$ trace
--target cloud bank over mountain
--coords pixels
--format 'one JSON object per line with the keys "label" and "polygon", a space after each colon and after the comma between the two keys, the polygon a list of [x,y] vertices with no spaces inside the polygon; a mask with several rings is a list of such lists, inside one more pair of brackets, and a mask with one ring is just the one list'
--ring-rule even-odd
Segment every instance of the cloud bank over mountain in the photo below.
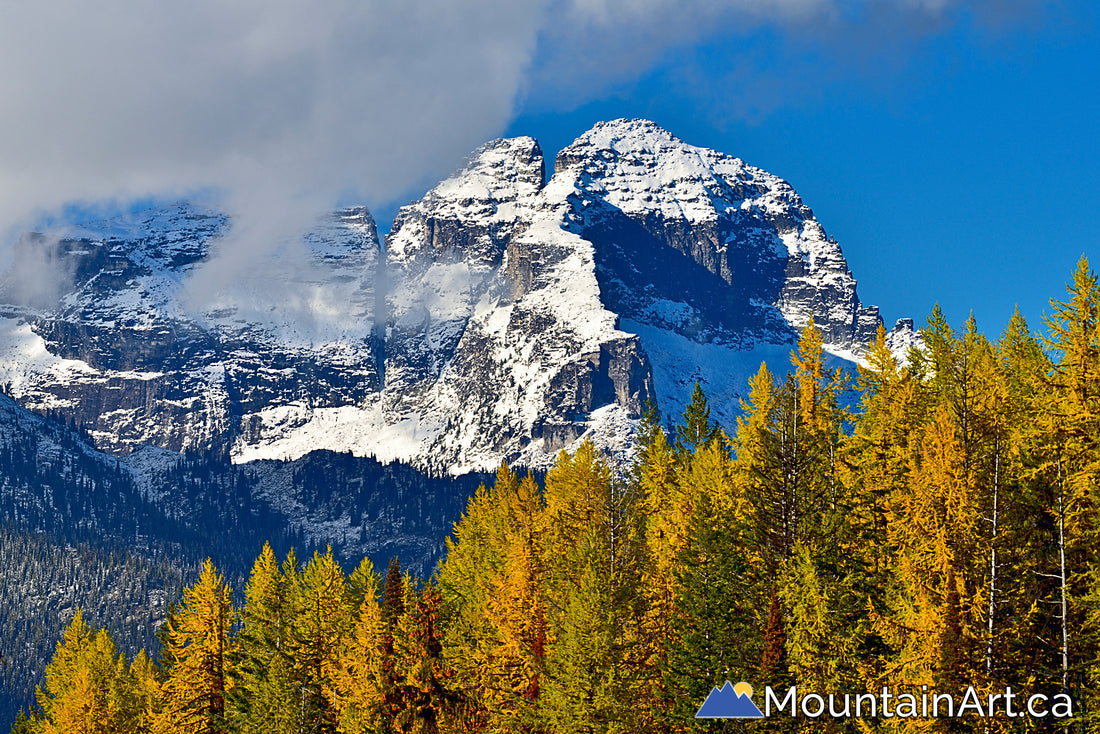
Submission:
{"label": "cloud bank over mountain", "polygon": [[[150,196],[162,199],[213,191],[234,217],[235,231],[225,242],[223,280],[262,254],[273,257],[321,211],[349,198],[376,206],[394,201],[446,173],[472,146],[501,132],[521,104],[580,102],[635,79],[679,49],[728,36],[734,41],[764,27],[782,34],[821,28],[846,40],[877,31],[876,18],[889,18],[896,32],[924,33],[972,18],[1003,16],[1003,3],[957,0],[907,0],[844,2],[837,0],[737,0],[733,2],[650,0],[575,0],[566,4],[480,0],[459,4],[438,0],[331,0],[321,3],[212,0],[181,4],[83,3],[67,0],[49,4],[5,3],[0,46],[0,200],[1,266],[10,260],[17,232],[74,203],[122,202]],[[1009,5],[1018,16],[1043,5],[1039,0],[1019,0]],[[719,84],[746,85],[734,75]]]}

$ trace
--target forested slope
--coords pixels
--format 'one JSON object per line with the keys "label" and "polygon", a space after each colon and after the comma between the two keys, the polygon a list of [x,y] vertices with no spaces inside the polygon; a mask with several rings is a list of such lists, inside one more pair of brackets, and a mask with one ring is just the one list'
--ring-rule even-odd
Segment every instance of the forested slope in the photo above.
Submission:
{"label": "forested slope", "polygon": [[131,655],[143,647],[155,656],[160,648],[154,629],[165,617],[167,603],[179,600],[185,581],[210,556],[239,589],[266,540],[283,554],[293,547],[305,555],[331,544],[342,561],[371,554],[382,563],[395,556],[419,574],[429,574],[443,551],[443,538],[482,477],[429,477],[408,466],[318,451],[293,462],[266,461],[234,466],[224,454],[162,452],[155,462],[124,462],[96,451],[79,426],[67,425],[57,417],[32,414],[0,394],[0,657],[0,715],[8,722],[19,708],[29,705],[58,638],[79,606],[87,623],[109,629],[121,649]]}
{"label": "forested slope", "polygon": [[[630,477],[616,477],[590,443],[571,456],[563,453],[543,481],[501,468],[491,486],[479,487],[448,543],[445,562],[431,580],[421,583],[391,564],[384,580],[367,559],[348,575],[330,553],[283,559],[266,547],[252,568],[244,604],[235,607],[221,575],[208,563],[165,627],[166,653],[159,668],[139,657],[132,663],[80,622],[65,635],[31,720],[18,722],[16,731],[57,731],[61,722],[100,721],[104,731],[680,732],[711,727],[693,716],[710,689],[728,679],[825,695],[892,690],[898,700],[892,716],[825,720],[804,712],[761,722],[765,730],[900,731],[1093,731],[1100,678],[1100,529],[1096,493],[1100,470],[1100,287],[1083,259],[1063,301],[1055,301],[1041,341],[1017,314],[995,341],[983,337],[972,320],[956,331],[934,310],[922,335],[924,348],[899,365],[880,331],[856,384],[862,395],[857,411],[844,409],[845,375],[824,369],[821,334],[810,323],[784,377],[760,367],[741,418],[729,434],[710,420],[706,398],[699,389],[673,431],[650,413],[639,432],[639,461]],[[983,701],[1010,688],[1022,697],[1043,693],[1048,717],[1012,716],[1005,701],[959,719],[923,719],[916,701],[927,692],[963,697],[970,687]]]}

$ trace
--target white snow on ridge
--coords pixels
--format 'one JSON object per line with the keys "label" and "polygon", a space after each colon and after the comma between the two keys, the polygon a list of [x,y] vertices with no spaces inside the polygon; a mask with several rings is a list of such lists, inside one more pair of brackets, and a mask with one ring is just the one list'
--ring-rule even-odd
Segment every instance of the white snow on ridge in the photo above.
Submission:
{"label": "white snow on ridge", "polygon": [[[825,347],[837,360],[859,361],[864,333],[878,311],[862,308],[842,253],[788,183],[737,158],[686,144],[648,121],[620,120],[597,125],[560,153],[555,175],[544,186],[542,154],[533,138],[491,141],[474,152],[460,170],[398,213],[383,253],[366,209],[337,211],[304,236],[297,266],[258,263],[251,274],[196,312],[185,301],[190,274],[205,264],[206,242],[228,230],[228,219],[187,204],[71,229],[114,258],[87,288],[67,296],[59,320],[87,327],[91,346],[109,352],[112,333],[124,331],[151,351],[185,344],[199,355],[173,370],[96,370],[87,363],[54,357],[31,327],[15,318],[0,319],[0,379],[62,405],[49,388],[119,378],[128,390],[141,381],[178,380],[190,394],[151,395],[201,436],[233,435],[232,460],[295,459],[319,447],[457,472],[493,469],[505,457],[541,467],[586,436],[616,456],[628,452],[640,395],[653,388],[666,420],[678,419],[696,381],[705,388],[715,416],[731,431],[749,380],[765,359],[780,375],[789,364],[790,338],[812,317],[832,330]],[[703,293],[749,301],[722,312],[690,294],[695,282],[674,283],[685,296],[658,288],[665,248],[673,248],[716,276]],[[128,402],[103,410],[97,435],[126,430],[140,435],[145,407]],[[738,290],[749,257],[766,263],[768,290]],[[623,242],[599,240],[601,225]],[[902,330],[890,336],[898,345],[910,338]]]}
{"label": "white snow on ridge", "polygon": [[[774,305],[796,330],[805,326],[811,313],[799,304],[808,292],[843,294],[840,302],[856,304],[855,285],[841,252],[787,181],[747,164],[740,159],[712,150],[689,145],[648,120],[616,120],[598,124],[561,152],[554,179],[568,180],[584,201],[601,200],[620,212],[645,222],[657,215],[664,219],[697,225],[739,215],[758,216],[775,228],[774,241],[778,256],[805,263],[805,272],[799,274],[788,267],[787,286]],[[841,325],[852,318],[845,312],[838,321],[832,313],[830,319]],[[727,243],[716,243],[716,254],[720,254]],[[825,323],[818,313],[819,325]]]}
{"label": "white snow on ridge", "polygon": [[671,331],[624,319],[621,327],[640,336],[653,366],[658,403],[666,425],[676,423],[686,410],[694,386],[698,381],[706,396],[713,417],[730,433],[736,428],[736,419],[740,414],[740,400],[748,398],[749,379],[757,373],[762,363],[767,362],[773,374],[790,365],[791,345],[761,344],[746,350],[715,344],[704,344],[693,341]]}
{"label": "white snow on ridge", "polygon": [[[103,378],[100,372],[83,361],[62,358],[49,352],[43,339],[32,331],[30,324],[20,319],[0,318],[0,383],[7,384],[13,394],[20,397],[38,384],[70,384],[77,381]],[[43,404],[42,408],[62,408],[69,407],[67,402],[54,399]]]}
{"label": "white snow on ridge", "polygon": [[233,460],[237,463],[246,463],[263,459],[294,460],[318,448],[364,456],[373,456],[381,461],[406,460],[419,454],[428,440],[435,436],[434,426],[411,417],[392,422],[383,414],[379,399],[368,405],[319,408],[291,404],[265,408],[258,415],[264,425],[260,434],[250,442],[238,441],[234,447]]}

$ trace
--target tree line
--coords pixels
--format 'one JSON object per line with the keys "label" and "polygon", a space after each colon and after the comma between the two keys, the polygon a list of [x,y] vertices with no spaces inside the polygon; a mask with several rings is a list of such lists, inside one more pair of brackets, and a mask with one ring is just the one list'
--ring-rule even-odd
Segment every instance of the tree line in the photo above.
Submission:
{"label": "tree line", "polygon": [[729,680],[826,693],[903,690],[1065,693],[1074,703],[1074,718],[862,719],[771,718],[751,725],[768,730],[883,731],[1031,731],[1100,728],[1094,711],[1100,692],[1100,532],[1096,496],[1100,467],[1100,288],[1082,258],[1064,301],[1054,300],[1042,338],[1033,333],[1018,312],[995,341],[982,336],[972,318],[956,331],[937,308],[903,364],[888,350],[882,328],[854,379],[825,366],[821,334],[809,324],[784,376],[760,367],[731,434],[713,422],[699,386],[679,423],[667,431],[652,410],[638,428],[638,458],[628,476],[617,476],[590,443],[560,457],[542,481],[501,468],[490,486],[479,487],[447,542],[445,560],[427,582],[411,578],[392,562],[383,580],[367,559],[347,576],[329,553],[279,561],[268,546],[255,563],[240,610],[210,562],[161,629],[161,661],[120,655],[106,633],[92,631],[78,614],[56,650],[35,710],[17,721],[13,732],[668,732],[750,728],[744,722],[695,720],[694,714],[712,687]]}

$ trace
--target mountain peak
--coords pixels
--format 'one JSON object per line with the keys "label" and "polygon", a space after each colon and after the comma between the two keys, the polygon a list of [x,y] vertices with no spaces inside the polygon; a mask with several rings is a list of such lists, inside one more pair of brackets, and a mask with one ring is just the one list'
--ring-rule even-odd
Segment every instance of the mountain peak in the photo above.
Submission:
{"label": "mountain peak", "polygon": [[653,150],[673,145],[684,145],[683,141],[653,121],[641,118],[621,118],[613,120],[600,122],[576,139],[574,145],[581,143],[593,146],[622,151],[644,149]]}
{"label": "mountain peak", "polygon": [[485,237],[459,238],[489,262],[498,259],[502,252],[490,242],[490,232],[505,226],[516,219],[523,201],[537,194],[544,184],[545,162],[541,148],[535,138],[526,137],[500,138],[484,144],[471,153],[453,174],[432,189],[419,201],[403,207],[394,219],[392,231],[386,238],[386,253],[391,263],[409,263],[444,254],[437,248],[440,237],[435,234],[437,223],[447,220],[462,221],[464,226],[476,225]]}
{"label": "mountain peak", "polygon": [[[305,236],[316,266],[278,287],[283,303],[261,313],[254,293],[239,282],[219,307],[194,320],[178,301],[186,270],[227,227],[227,217],[185,205],[86,227],[71,254],[96,261],[64,307],[23,321],[15,310],[0,325],[0,370],[24,404],[45,409],[65,405],[73,419],[88,424],[100,445],[122,453],[139,444],[178,449],[231,445],[235,460],[299,456],[319,448],[407,461],[450,473],[493,468],[503,461],[543,467],[584,437],[613,452],[630,453],[632,425],[650,398],[670,417],[682,412],[694,383],[703,385],[718,419],[731,426],[748,379],[764,359],[784,365],[800,329],[813,317],[831,354],[856,360],[880,324],[876,308],[861,306],[843,254],[787,181],[724,153],[690,145],[650,120],[622,119],[595,124],[558,155],[555,175],[544,184],[544,152],[530,136],[493,140],[474,150],[452,175],[398,212],[382,254],[369,212],[362,208],[337,211]],[[911,331],[902,325],[892,333],[899,346]],[[272,289],[259,275],[248,287]]]}
{"label": "mountain peak", "polygon": [[706,148],[689,145],[652,121],[641,119],[620,119],[598,124],[580,136],[556,157],[555,174],[623,212],[642,215],[655,209],[666,217],[686,216],[689,221],[713,220],[727,210],[740,207],[745,200],[759,195],[766,189],[776,189],[796,203],[797,195],[780,178],[744,164],[740,159]]}
{"label": "mountain peak", "polygon": [[597,124],[582,134],[558,154],[555,163],[555,171],[562,171],[571,167],[592,162],[613,162],[625,157],[631,159],[636,156],[660,156],[678,149],[691,149],[685,143],[651,120],[622,118]]}
{"label": "mountain peak", "polygon": [[476,185],[484,185],[495,194],[501,193],[497,189],[502,184],[511,184],[516,189],[513,195],[534,193],[541,187],[544,179],[544,157],[538,142],[533,137],[523,136],[514,138],[499,138],[481,145],[470,154],[453,174],[438,185],[430,192],[440,196],[460,196],[470,193],[484,197],[484,192],[473,190]]}

